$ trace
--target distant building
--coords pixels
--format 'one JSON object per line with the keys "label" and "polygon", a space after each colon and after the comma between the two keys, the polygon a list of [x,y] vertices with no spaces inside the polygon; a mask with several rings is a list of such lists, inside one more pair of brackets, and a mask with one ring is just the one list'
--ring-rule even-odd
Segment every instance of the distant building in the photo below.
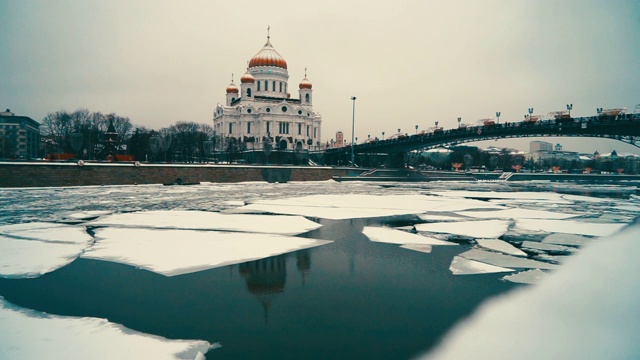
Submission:
{"label": "distant building", "polygon": [[554,151],[558,152],[562,151],[562,145],[558,143],[558,144],[555,145],[554,150]]}
{"label": "distant building", "polygon": [[262,149],[272,142],[277,150],[292,150],[317,149],[320,144],[322,119],[319,113],[313,111],[313,96],[312,83],[305,76],[298,86],[298,98],[291,98],[288,85],[289,77],[287,63],[283,57],[275,50],[267,35],[267,42],[259,52],[249,61],[247,70],[240,80],[241,84],[239,89],[233,82],[226,88],[226,101],[224,105],[218,104],[213,113],[213,128],[223,141],[235,141],[252,144],[251,149]]}
{"label": "distant building", "polygon": [[17,116],[8,109],[0,114],[0,158],[25,159],[30,159],[39,157],[40,138],[40,123],[26,116]]}
{"label": "distant building", "polygon": [[530,144],[530,153],[534,153],[538,151],[552,151],[554,146],[550,143],[542,141],[531,141]]}
{"label": "distant building", "polygon": [[337,148],[343,147],[345,146],[344,139],[344,135],[342,131],[337,131],[335,137],[336,135],[336,140],[334,146],[332,147]]}

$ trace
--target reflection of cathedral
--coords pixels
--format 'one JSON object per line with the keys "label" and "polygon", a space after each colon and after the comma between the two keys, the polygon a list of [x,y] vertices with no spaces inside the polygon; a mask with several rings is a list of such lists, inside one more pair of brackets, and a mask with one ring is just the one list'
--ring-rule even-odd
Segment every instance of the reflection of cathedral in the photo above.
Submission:
{"label": "reflection of cathedral", "polygon": [[[240,264],[239,269],[239,273],[245,280],[248,291],[256,297],[264,309],[265,323],[268,319],[268,311],[271,304],[280,293],[284,292],[286,281],[286,254],[284,254],[263,259]],[[301,275],[304,283],[305,275],[310,271],[311,263],[311,259],[309,250],[296,251],[296,266]]]}
{"label": "reflection of cathedral", "polygon": [[303,150],[319,145],[322,117],[313,111],[312,84],[306,77],[306,69],[304,79],[299,83],[298,99],[291,98],[289,93],[287,64],[283,57],[273,48],[267,35],[267,41],[263,48],[249,61],[247,71],[240,79],[240,90],[232,81],[226,90],[226,105],[217,105],[213,115],[213,125],[217,135],[227,139],[233,138],[241,142],[253,144],[247,147],[254,149],[261,149],[272,141],[275,148],[281,150]]}
{"label": "reflection of cathedral", "polygon": [[284,291],[286,280],[286,259],[285,254],[264,259],[249,262],[241,264],[239,268],[240,273],[246,281],[247,289],[259,300],[263,307],[266,323],[268,316],[268,310],[270,305],[278,294]]}

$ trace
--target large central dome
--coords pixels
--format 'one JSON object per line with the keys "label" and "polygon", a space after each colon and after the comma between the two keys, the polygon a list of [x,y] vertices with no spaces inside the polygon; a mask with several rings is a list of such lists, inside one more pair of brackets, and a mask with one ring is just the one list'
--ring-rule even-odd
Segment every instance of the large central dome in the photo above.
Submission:
{"label": "large central dome", "polygon": [[282,68],[287,70],[287,64],[283,57],[274,49],[269,40],[268,40],[262,49],[250,60],[249,64],[249,68],[264,66],[269,66]]}

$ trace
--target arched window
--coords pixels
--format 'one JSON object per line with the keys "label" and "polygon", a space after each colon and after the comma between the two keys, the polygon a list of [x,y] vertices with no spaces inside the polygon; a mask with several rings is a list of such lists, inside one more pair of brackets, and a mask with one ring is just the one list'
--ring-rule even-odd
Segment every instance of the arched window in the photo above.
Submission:
{"label": "arched window", "polygon": [[247,90],[247,97],[251,97],[251,90],[249,87]]}
{"label": "arched window", "polygon": [[257,91],[261,91],[261,82],[259,81],[257,81]]}
{"label": "arched window", "polygon": [[274,91],[275,93],[276,89],[276,83],[274,80],[272,83],[273,87],[272,85],[272,91]]}
{"label": "arched window", "polygon": [[268,81],[265,81],[265,91],[268,91]]}
{"label": "arched window", "polygon": [[308,104],[310,101],[310,94],[308,93],[306,94],[305,95],[305,100]]}
{"label": "arched window", "polygon": [[237,98],[232,97],[231,102],[234,102],[236,99]]}
{"label": "arched window", "polygon": [[279,84],[279,91],[282,92],[283,90],[283,84],[281,81]]}

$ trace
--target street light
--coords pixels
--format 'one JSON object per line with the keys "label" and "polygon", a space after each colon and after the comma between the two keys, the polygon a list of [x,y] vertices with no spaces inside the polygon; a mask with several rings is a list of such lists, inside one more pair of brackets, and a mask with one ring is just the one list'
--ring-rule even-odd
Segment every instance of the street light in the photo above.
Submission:
{"label": "street light", "polygon": [[496,112],[496,116],[498,120],[497,122],[499,125],[499,121],[501,113],[502,112],[497,111],[499,112]]}
{"label": "street light", "polygon": [[355,105],[356,97],[352,95],[351,100],[353,101],[352,120],[352,133],[351,152],[351,161],[353,167],[355,165],[354,148],[354,136],[355,116]]}
{"label": "street light", "polygon": [[382,140],[384,140],[385,131],[382,131]]}
{"label": "street light", "polygon": [[437,121],[435,121],[435,126],[437,130],[438,124],[440,122]]}
{"label": "street light", "polygon": [[573,106],[573,104],[567,104],[566,107],[567,108],[569,117],[570,117],[570,111],[572,110]]}
{"label": "street light", "polygon": [[461,117],[459,117],[457,118],[458,124],[459,129],[461,125]]}
{"label": "street light", "polygon": [[530,120],[533,113],[534,109],[534,108],[528,108],[529,118]]}
{"label": "street light", "polygon": [[420,126],[416,125],[415,124],[416,135],[418,132],[418,127]]}

